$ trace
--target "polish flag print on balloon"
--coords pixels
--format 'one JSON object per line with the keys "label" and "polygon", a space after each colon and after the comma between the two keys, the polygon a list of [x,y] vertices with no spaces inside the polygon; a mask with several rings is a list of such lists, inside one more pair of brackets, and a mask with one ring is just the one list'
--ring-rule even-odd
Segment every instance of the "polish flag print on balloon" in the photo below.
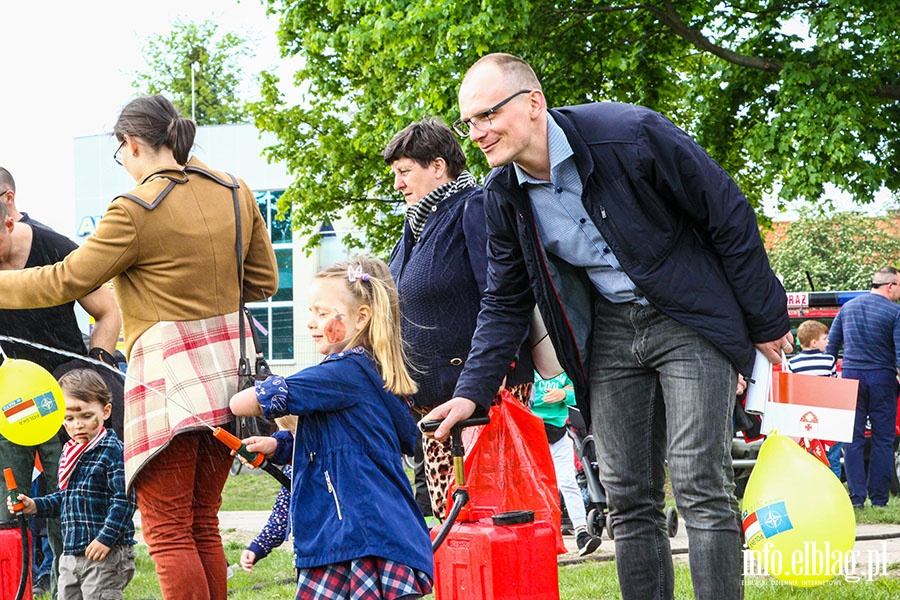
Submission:
{"label": "polish flag print on balloon", "polygon": [[40,365],[27,360],[7,358],[0,368],[0,434],[13,443],[24,446],[33,446],[42,444],[56,435],[62,425],[65,409],[63,395],[55,378]]}

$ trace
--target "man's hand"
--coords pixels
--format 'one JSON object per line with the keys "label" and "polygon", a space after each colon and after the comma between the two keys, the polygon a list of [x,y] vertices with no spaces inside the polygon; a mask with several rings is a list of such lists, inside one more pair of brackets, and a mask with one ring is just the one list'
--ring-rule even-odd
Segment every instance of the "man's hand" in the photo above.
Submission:
{"label": "man's hand", "polygon": [[764,354],[771,364],[777,365],[781,363],[781,351],[789,352],[793,351],[794,336],[789,332],[779,339],[768,342],[755,344],[756,347]]}
{"label": "man's hand", "polygon": [[103,561],[109,553],[110,549],[109,547],[95,539],[85,548],[85,555],[89,560],[98,561]]}
{"label": "man's hand", "polygon": [[450,433],[451,428],[456,424],[468,418],[475,412],[477,405],[472,401],[466,398],[460,397],[455,397],[450,400],[440,405],[422,418],[423,421],[436,421],[443,420],[442,424],[432,433],[423,433],[423,435],[433,438],[439,441],[443,441],[447,439]]}

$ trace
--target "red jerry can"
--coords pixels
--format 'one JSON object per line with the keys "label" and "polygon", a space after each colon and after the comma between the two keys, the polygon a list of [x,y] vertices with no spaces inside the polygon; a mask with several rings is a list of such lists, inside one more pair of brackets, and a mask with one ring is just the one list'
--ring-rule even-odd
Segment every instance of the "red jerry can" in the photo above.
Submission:
{"label": "red jerry can", "polygon": [[[14,521],[2,521],[0,525],[0,599],[11,600],[15,598],[18,591],[22,567],[22,542],[18,523]],[[31,564],[28,568],[28,582],[25,589],[23,600],[32,600],[31,577]],[[28,535],[29,545],[31,542],[30,531]]]}
{"label": "red jerry can", "polygon": [[522,510],[497,514],[490,518],[455,524],[435,554],[435,582],[434,589],[436,600],[559,600],[556,532],[547,522],[534,520],[534,512]]}

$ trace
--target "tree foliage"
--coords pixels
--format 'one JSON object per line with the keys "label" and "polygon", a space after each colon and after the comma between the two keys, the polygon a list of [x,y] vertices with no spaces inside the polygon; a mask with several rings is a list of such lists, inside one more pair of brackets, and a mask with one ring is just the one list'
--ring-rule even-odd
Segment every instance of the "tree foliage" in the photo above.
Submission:
{"label": "tree foliage", "polygon": [[[822,199],[825,184],[832,184],[865,204],[883,185],[894,192],[900,188],[900,138],[895,134],[900,120],[900,35],[900,13],[872,0],[757,0],[723,3],[719,0],[648,0],[640,4],[618,0],[496,0],[492,2],[461,0],[267,0],[268,11],[280,15],[279,41],[282,55],[299,59],[294,83],[304,86],[304,101],[294,106],[284,102],[274,75],[265,76],[261,100],[252,107],[259,127],[276,133],[279,141],[269,155],[286,163],[296,179],[282,200],[296,204],[295,225],[306,231],[345,208],[371,238],[385,246],[398,235],[396,197],[380,153],[392,135],[411,121],[430,115],[455,120],[458,84],[467,67],[487,52],[502,51],[522,56],[535,67],[551,106],[609,99],[637,103],[662,112],[695,137],[735,178],[753,204],[758,206],[764,194],[777,192],[782,201]],[[464,143],[472,172],[484,176],[487,163],[470,143]]]}
{"label": "tree foliage", "polygon": [[810,278],[816,290],[868,290],[873,273],[879,268],[888,265],[895,265],[900,255],[900,239],[897,235],[898,227],[891,218],[874,218],[855,213],[838,213],[830,217],[806,217],[790,223],[769,254],[771,264],[776,273],[782,277],[785,288],[789,290],[807,290],[811,289]]}
{"label": "tree foliage", "polygon": [[[199,23],[176,21],[169,32],[151,37],[147,42],[144,52],[148,69],[137,73],[132,85],[140,94],[163,94],[170,98],[183,116],[190,117],[194,108],[195,120],[200,125],[228,124],[250,121],[250,116],[246,103],[239,98],[237,90],[244,77],[239,63],[241,58],[252,56],[253,52],[247,40],[231,32],[218,35],[218,25],[210,19]],[[192,86],[192,69],[194,81]]]}

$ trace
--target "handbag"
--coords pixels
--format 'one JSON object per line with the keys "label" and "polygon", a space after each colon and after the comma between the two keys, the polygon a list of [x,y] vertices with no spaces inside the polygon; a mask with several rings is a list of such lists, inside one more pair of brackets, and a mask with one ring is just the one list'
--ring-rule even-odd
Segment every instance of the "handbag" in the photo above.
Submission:
{"label": "handbag", "polygon": [[[239,330],[240,340],[239,344],[240,354],[238,365],[238,391],[253,387],[256,381],[261,381],[272,375],[271,371],[262,350],[256,329],[252,325],[252,316],[244,304],[243,293],[243,269],[241,219],[237,192],[238,186],[236,179],[229,174],[234,185],[232,191],[236,228],[236,254],[239,290]],[[234,427],[234,434],[240,439],[245,439],[252,436],[270,436],[276,429],[274,423],[262,417],[237,416]],[[250,331],[255,353],[255,361],[253,369],[246,353],[246,327],[250,322]]]}

